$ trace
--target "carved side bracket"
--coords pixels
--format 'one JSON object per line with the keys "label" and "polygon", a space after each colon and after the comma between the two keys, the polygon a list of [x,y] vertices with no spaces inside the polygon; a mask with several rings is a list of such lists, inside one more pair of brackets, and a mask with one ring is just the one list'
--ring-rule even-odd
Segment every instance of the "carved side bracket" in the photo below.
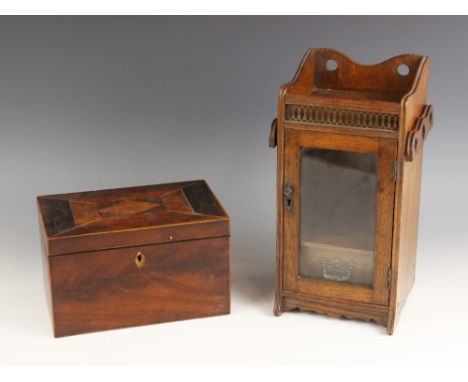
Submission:
{"label": "carved side bracket", "polygon": [[275,118],[272,122],[271,124],[269,136],[269,147],[271,148],[275,148],[277,145],[277,119]]}
{"label": "carved side bracket", "polygon": [[405,150],[405,159],[408,161],[412,161],[415,155],[422,149],[423,143],[428,134],[432,128],[433,122],[433,109],[432,105],[425,105],[422,112],[421,116],[417,119],[414,127],[407,135]]}

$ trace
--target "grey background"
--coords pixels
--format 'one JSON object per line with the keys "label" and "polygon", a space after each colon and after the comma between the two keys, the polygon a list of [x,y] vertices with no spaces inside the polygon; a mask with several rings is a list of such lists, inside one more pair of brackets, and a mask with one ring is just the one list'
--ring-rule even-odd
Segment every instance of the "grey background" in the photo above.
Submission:
{"label": "grey background", "polygon": [[[12,340],[51,336],[44,299],[35,195],[159,183],[203,178],[207,180],[232,218],[233,314],[243,303],[268,318],[273,304],[275,219],[275,151],[267,148],[269,124],[276,113],[278,87],[292,77],[306,49],[313,47],[328,47],[340,50],[361,62],[372,64],[402,53],[417,53],[431,56],[430,101],[435,107],[435,127],[426,143],[422,184],[418,272],[434,297],[419,300],[428,317],[437,308],[466,321],[467,309],[457,304],[457,298],[466,298],[466,203],[468,184],[466,177],[466,124],[468,77],[466,73],[468,30],[467,17],[432,17],[1,17],[0,25],[0,304],[6,308],[0,315],[0,328]],[[455,325],[452,318],[441,317],[439,325]],[[456,327],[466,336],[465,326]],[[447,303],[446,294],[456,297]]]}

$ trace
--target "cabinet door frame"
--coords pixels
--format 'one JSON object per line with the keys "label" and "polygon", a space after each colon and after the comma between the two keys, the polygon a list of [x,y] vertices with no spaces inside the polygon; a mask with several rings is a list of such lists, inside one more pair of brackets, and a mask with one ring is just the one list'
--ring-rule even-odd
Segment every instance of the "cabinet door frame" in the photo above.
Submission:
{"label": "cabinet door frame", "polygon": [[[283,185],[291,184],[294,191],[292,197],[292,206],[290,210],[283,205],[283,287],[284,291],[340,300],[345,300],[384,305],[388,305],[389,294],[388,279],[391,266],[393,215],[393,210],[395,191],[394,168],[397,150],[397,144],[395,140],[391,139],[333,133],[329,133],[290,128],[285,128],[285,147],[283,181]],[[375,254],[373,281],[372,287],[301,277],[299,273],[301,190],[300,176],[301,172],[301,152],[303,148],[317,148],[362,153],[377,153],[377,184],[376,209]],[[283,197],[283,204],[287,199]]]}

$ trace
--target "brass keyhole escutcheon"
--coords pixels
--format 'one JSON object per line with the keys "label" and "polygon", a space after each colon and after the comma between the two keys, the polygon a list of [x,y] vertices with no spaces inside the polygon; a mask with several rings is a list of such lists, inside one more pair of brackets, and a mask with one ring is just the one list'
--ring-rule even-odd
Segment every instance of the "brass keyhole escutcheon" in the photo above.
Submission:
{"label": "brass keyhole escutcheon", "polygon": [[285,187],[284,190],[284,196],[285,200],[286,208],[288,212],[291,212],[293,208],[293,204],[294,190],[293,186],[288,182]]}
{"label": "brass keyhole escutcheon", "polygon": [[134,260],[135,263],[138,268],[139,269],[140,269],[144,266],[145,262],[145,258],[144,254],[140,251],[137,251],[139,252],[135,255]]}

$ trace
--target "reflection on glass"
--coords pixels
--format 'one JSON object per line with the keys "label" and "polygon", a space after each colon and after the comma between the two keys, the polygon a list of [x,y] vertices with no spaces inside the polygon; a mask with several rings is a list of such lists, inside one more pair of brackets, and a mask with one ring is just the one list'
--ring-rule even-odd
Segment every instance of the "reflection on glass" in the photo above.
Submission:
{"label": "reflection on glass", "polygon": [[377,157],[375,153],[358,153],[321,149],[302,149],[301,174],[301,239],[299,273],[303,277],[372,286],[375,251],[375,227],[377,180]]}

